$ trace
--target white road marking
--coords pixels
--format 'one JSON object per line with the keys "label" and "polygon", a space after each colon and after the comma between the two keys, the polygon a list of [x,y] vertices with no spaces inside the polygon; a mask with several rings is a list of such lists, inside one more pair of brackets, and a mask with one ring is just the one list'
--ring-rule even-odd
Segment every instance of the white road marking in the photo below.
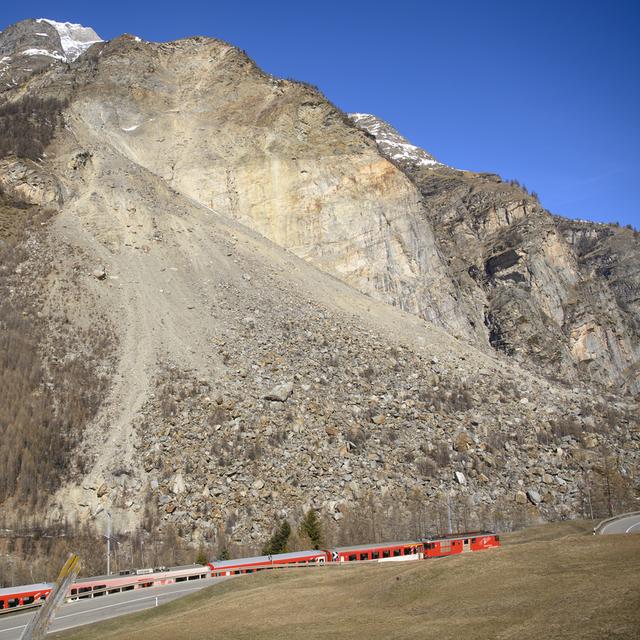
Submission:
{"label": "white road marking", "polygon": [[5,629],[0,630],[0,633],[6,633],[4,632],[14,631],[20,629],[22,629],[26,627],[26,625],[21,625],[16,627]]}
{"label": "white road marking", "polygon": [[[106,609],[121,606],[128,605],[146,600],[153,599],[157,597],[162,597],[162,593],[158,596],[148,596],[140,598],[135,598],[131,600],[126,600],[120,603],[116,603],[82,611],[80,611],[56,617],[55,620],[59,620],[79,615],[87,614]],[[194,591],[196,589],[184,589],[170,592],[170,594],[164,594],[167,595],[171,595],[179,593]]]}
{"label": "white road marking", "polygon": [[632,525],[627,529],[626,529],[625,533],[628,533],[633,529],[640,526],[640,522],[638,522]]}

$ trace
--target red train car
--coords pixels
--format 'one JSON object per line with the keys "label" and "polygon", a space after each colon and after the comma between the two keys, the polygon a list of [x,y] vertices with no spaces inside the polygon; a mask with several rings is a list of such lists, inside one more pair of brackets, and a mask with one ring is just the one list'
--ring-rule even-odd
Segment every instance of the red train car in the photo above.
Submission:
{"label": "red train car", "polygon": [[469,532],[449,535],[423,541],[425,558],[443,557],[460,553],[483,550],[500,546],[500,536],[492,532],[482,531],[473,531]]}
{"label": "red train car", "polygon": [[51,591],[54,585],[47,583],[36,584],[0,589],[0,611],[8,610],[30,605],[38,604],[44,601]]}
{"label": "red train car", "polygon": [[259,556],[228,560],[215,560],[209,563],[211,570],[213,576],[222,576],[239,575],[276,567],[280,567],[292,564],[323,564],[326,560],[326,552],[318,550],[303,551]]}
{"label": "red train car", "polygon": [[419,542],[411,541],[407,542],[375,543],[371,544],[336,548],[327,551],[327,560],[330,562],[345,562],[375,560],[379,561],[387,559],[391,560],[410,559],[418,559],[423,557],[423,545]]}

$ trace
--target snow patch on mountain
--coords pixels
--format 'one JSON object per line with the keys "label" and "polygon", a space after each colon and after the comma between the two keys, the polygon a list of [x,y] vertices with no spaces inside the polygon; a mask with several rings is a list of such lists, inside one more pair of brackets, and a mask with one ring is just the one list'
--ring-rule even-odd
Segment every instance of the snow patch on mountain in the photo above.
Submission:
{"label": "snow patch on mountain", "polygon": [[20,52],[20,55],[32,56],[37,55],[50,57],[64,61],[66,61],[66,57],[60,54],[43,49],[30,48],[32,49],[27,49]]}
{"label": "snow patch on mountain", "polygon": [[446,166],[423,149],[411,143],[389,124],[373,115],[361,113],[351,113],[347,116],[361,129],[373,136],[376,141],[381,152],[390,159],[401,162],[407,162],[415,165],[428,166]]}
{"label": "snow patch on mountain", "polygon": [[62,48],[64,52],[66,61],[71,62],[75,60],[93,44],[103,41],[93,29],[78,24],[66,22],[62,23],[40,17],[37,22],[46,22],[55,28],[59,35]]}

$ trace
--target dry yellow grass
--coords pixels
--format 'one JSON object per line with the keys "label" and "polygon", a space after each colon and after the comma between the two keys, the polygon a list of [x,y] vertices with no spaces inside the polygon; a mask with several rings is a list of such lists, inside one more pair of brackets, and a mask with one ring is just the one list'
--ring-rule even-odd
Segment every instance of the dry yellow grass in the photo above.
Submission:
{"label": "dry yellow grass", "polygon": [[512,536],[501,549],[434,561],[263,573],[233,580],[204,591],[189,600],[176,601],[164,607],[55,636],[69,640],[149,640],[225,638],[275,640],[329,638],[378,640],[391,638],[452,640],[463,639],[615,639],[640,638],[640,536],[591,536],[590,523],[555,525]]}

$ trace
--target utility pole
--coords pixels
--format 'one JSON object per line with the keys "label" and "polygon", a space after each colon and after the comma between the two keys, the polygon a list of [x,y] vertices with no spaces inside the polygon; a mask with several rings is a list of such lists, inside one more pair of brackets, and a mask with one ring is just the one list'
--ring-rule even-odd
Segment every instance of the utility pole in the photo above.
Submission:
{"label": "utility pole", "polygon": [[111,540],[111,529],[112,517],[110,512],[105,512],[108,518],[107,523],[107,575],[111,575],[110,566]]}
{"label": "utility pole", "polygon": [[590,483],[589,478],[585,470],[583,473],[583,479],[587,494],[590,517],[593,521],[594,517],[592,503],[590,488]]}

